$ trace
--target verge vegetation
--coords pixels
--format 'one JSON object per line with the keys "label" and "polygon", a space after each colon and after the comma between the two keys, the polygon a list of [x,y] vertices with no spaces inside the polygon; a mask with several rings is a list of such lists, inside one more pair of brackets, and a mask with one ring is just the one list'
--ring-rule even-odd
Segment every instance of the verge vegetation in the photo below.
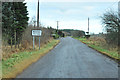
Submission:
{"label": "verge vegetation", "polygon": [[78,40],[79,40],[84,43],[88,45],[90,47],[103,54],[108,56],[109,57],[115,59],[116,60],[120,59],[118,57],[118,48],[112,48],[108,46],[110,45],[107,44],[105,39],[100,37],[92,37],[88,39],[84,38],[74,38]]}
{"label": "verge vegetation", "polygon": [[2,78],[15,78],[17,74],[21,73],[21,72],[31,64],[35,62],[40,58],[43,56],[52,49],[59,43],[59,40],[51,40],[50,42],[43,46],[42,46],[40,50],[38,50],[38,47],[36,50],[30,51],[25,51],[15,54],[13,54],[9,57],[11,58],[4,59],[3,57],[2,62],[2,70],[3,74],[2,72]]}

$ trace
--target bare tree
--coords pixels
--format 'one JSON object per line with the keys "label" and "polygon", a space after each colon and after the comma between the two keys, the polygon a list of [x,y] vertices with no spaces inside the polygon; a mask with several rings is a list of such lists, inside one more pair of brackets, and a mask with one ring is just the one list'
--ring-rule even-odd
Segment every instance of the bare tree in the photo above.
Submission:
{"label": "bare tree", "polygon": [[105,12],[107,13],[103,14],[103,16],[101,16],[103,25],[104,25],[104,27],[106,30],[107,31],[106,40],[108,43],[108,44],[112,44],[112,46],[115,45],[119,44],[118,43],[118,31],[119,33],[118,29],[120,26],[120,22],[119,24],[120,20],[118,13],[113,11],[108,11],[110,12]]}
{"label": "bare tree", "polygon": [[30,22],[30,25],[34,25],[35,28],[36,24],[36,21],[37,23],[35,16],[33,17],[32,18]]}

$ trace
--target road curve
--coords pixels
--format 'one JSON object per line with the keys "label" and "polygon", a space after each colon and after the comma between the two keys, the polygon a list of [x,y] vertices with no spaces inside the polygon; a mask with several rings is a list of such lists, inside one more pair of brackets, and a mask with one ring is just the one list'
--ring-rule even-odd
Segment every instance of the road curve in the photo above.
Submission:
{"label": "road curve", "polygon": [[88,46],[82,43],[81,42],[70,37],[65,37],[67,38],[61,38],[61,42],[51,51],[45,56],[43,57],[35,63],[34,63],[25,70],[19,75],[18,74],[17,78],[118,78],[118,64],[112,60],[105,56],[88,47]]}

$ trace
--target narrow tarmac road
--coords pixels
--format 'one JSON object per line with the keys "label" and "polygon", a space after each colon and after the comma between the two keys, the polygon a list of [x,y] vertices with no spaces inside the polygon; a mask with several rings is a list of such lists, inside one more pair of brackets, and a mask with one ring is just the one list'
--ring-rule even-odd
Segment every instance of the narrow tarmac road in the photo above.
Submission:
{"label": "narrow tarmac road", "polygon": [[90,48],[86,45],[77,40],[74,39],[70,37],[65,37],[67,38],[62,38],[60,43],[51,51],[45,56],[43,57],[35,63],[34,63],[29,67],[25,70],[21,74],[16,77],[19,78],[118,78],[118,64],[112,60],[101,54]]}

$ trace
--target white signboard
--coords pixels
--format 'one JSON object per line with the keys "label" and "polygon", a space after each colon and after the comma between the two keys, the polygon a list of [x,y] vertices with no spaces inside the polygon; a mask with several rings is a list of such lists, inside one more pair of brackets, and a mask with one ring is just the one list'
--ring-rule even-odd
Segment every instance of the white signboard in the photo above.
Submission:
{"label": "white signboard", "polygon": [[42,32],[41,30],[32,30],[32,36],[41,36]]}

